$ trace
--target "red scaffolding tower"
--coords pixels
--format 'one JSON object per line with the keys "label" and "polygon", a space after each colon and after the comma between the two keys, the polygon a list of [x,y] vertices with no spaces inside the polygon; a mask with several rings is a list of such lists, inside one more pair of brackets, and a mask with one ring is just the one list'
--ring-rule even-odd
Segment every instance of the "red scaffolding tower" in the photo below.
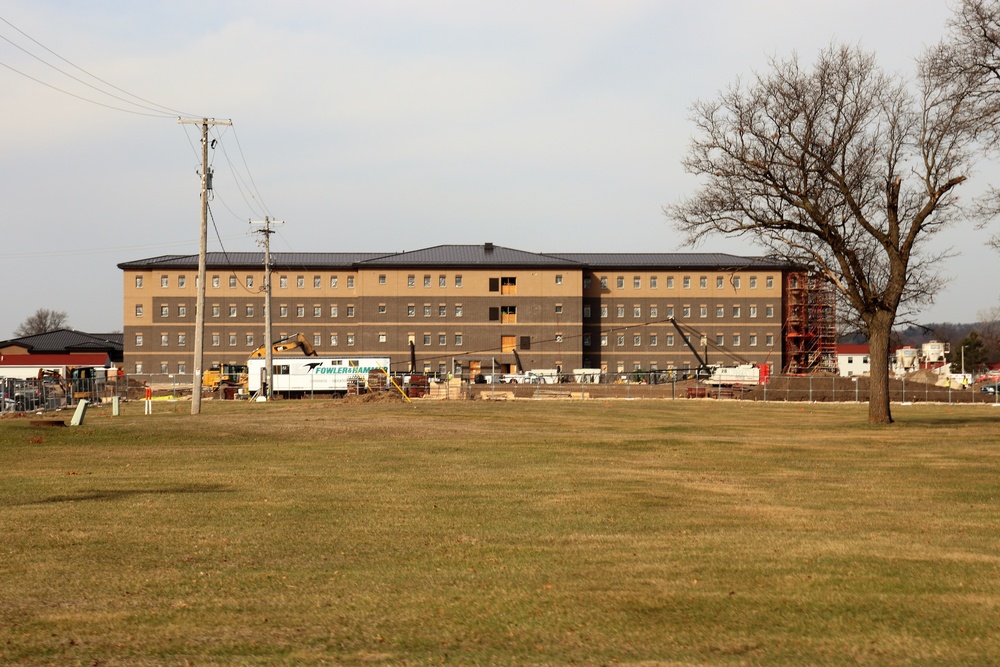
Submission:
{"label": "red scaffolding tower", "polygon": [[837,373],[836,346],[836,301],[833,285],[815,274],[799,273],[788,273],[785,277],[785,335],[784,344],[785,374],[802,375],[819,372]]}

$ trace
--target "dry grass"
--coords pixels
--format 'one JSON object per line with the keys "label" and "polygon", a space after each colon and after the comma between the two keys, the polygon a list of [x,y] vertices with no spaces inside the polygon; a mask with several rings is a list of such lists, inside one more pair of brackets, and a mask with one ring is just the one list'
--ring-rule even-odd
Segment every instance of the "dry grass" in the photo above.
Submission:
{"label": "dry grass", "polygon": [[1000,412],[989,407],[897,406],[895,427],[865,426],[866,406],[687,402],[589,402],[364,404],[323,400],[250,405],[208,402],[203,415],[191,418],[188,404],[157,404],[152,418],[132,403],[118,419],[93,410],[84,428],[37,429],[24,420],[0,421],[0,663],[19,665],[295,665],[306,664],[695,665],[989,665],[1000,655],[1000,468],[996,432]]}

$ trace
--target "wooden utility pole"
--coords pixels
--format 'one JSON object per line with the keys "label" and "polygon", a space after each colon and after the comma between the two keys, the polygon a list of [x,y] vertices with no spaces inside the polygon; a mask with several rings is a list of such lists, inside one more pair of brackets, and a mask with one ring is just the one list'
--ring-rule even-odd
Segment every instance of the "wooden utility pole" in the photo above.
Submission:
{"label": "wooden utility pole", "polygon": [[231,121],[224,121],[205,118],[200,121],[193,120],[177,119],[179,124],[200,124],[202,129],[201,209],[199,263],[197,286],[196,317],[194,344],[194,359],[191,414],[195,415],[200,414],[201,408],[202,377],[204,352],[203,347],[205,312],[207,236],[208,218],[208,199],[211,188],[211,172],[208,160],[208,129],[210,125],[232,125]]}
{"label": "wooden utility pole", "polygon": [[264,247],[264,332],[265,362],[264,377],[261,384],[267,388],[263,395],[266,400],[270,400],[273,396],[273,361],[271,317],[271,273],[270,250],[270,235],[275,232],[271,229],[271,224],[284,224],[283,221],[275,221],[266,216],[263,222],[250,221],[250,224],[260,224],[264,227],[254,232],[262,234],[263,238],[259,243]]}

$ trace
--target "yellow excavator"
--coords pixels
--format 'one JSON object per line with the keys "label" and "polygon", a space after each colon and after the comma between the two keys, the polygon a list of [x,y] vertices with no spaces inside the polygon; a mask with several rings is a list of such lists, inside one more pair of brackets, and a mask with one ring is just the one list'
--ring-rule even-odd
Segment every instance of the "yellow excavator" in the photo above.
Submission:
{"label": "yellow excavator", "polygon": [[[287,354],[290,350],[300,349],[305,356],[315,357],[319,355],[314,348],[301,333],[297,333],[279,340],[272,344],[272,355],[278,355]],[[266,345],[261,345],[250,354],[250,358],[262,358],[266,356]]]}

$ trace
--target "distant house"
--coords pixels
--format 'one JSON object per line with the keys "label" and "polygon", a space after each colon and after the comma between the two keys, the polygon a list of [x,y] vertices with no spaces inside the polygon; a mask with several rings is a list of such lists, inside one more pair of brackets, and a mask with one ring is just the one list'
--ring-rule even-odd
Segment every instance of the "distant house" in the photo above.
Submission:
{"label": "distant house", "polygon": [[861,376],[867,376],[870,372],[870,348],[868,344],[837,344],[837,362],[839,375],[842,377]]}
{"label": "distant house", "polygon": [[40,368],[55,369],[77,366],[121,367],[123,359],[123,333],[92,334],[66,329],[12,339],[0,342],[0,377],[28,378],[36,376]]}

